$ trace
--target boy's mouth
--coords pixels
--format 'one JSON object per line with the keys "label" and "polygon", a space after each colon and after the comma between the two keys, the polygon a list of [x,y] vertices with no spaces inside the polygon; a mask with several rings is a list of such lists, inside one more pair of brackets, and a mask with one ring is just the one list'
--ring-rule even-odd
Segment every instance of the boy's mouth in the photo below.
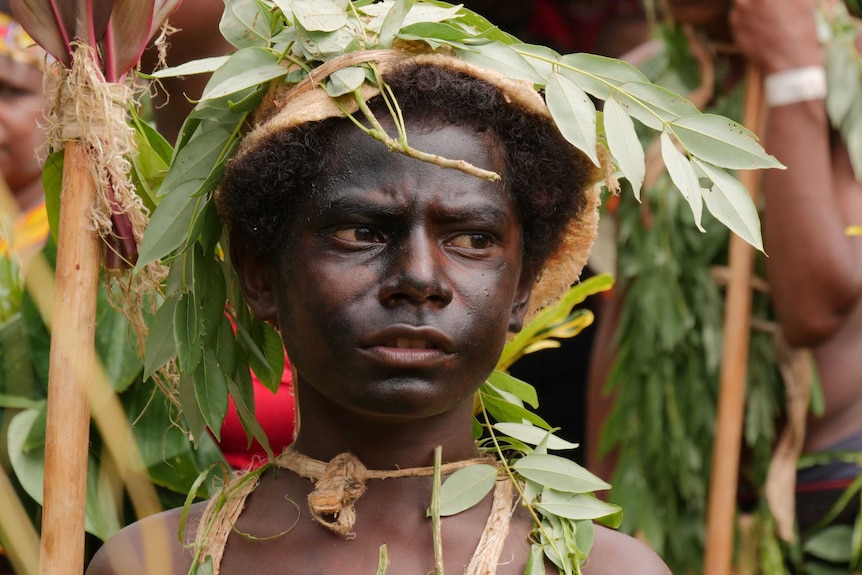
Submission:
{"label": "boy's mouth", "polygon": [[437,349],[437,346],[430,342],[422,339],[398,338],[387,343],[386,347],[389,347],[403,349]]}

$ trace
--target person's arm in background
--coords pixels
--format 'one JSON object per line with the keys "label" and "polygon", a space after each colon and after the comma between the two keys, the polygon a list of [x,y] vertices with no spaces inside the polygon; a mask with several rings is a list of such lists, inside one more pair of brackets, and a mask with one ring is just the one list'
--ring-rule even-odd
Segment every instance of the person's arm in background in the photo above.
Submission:
{"label": "person's arm in background", "polygon": [[[768,272],[774,305],[786,337],[792,345],[815,347],[827,341],[841,329],[862,296],[862,238],[846,236],[847,225],[862,224],[862,184],[854,180],[846,149],[842,144],[834,146],[823,98],[770,107],[764,140],[765,148],[788,167],[787,171],[769,170],[763,175],[766,206],[764,222]],[[816,32],[814,0],[735,0],[731,21],[736,40],[746,57],[760,66],[765,76],[802,67],[823,65],[823,59]]]}
{"label": "person's arm in background", "polygon": [[[232,46],[223,38],[218,27],[224,7],[222,0],[184,0],[176,12],[169,17],[169,24],[180,30],[168,37],[167,65],[173,66],[197,59],[223,55],[232,50]],[[181,78],[164,78],[161,83],[169,98],[160,90],[154,101],[154,114],[157,127],[170,143],[174,142],[183,122],[194,105],[189,99],[198,99],[209,78],[209,74],[199,74]],[[143,56],[143,70],[150,73],[157,64],[158,54],[154,48],[150,48]]]}

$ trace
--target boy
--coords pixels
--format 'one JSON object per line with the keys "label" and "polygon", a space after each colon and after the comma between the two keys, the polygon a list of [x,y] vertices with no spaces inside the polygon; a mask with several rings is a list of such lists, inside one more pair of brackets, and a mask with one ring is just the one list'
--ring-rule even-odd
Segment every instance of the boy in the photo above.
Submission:
{"label": "boy", "polygon": [[[378,573],[380,547],[386,544],[390,573],[423,575],[436,569],[435,541],[426,511],[431,503],[434,448],[442,446],[443,475],[480,458],[472,433],[473,396],[497,363],[508,333],[519,331],[527,315],[558,297],[579,274],[595,232],[597,193],[592,163],[563,139],[533,87],[445,56],[417,56],[389,50],[361,55],[378,68],[396,103],[412,148],[428,154],[427,161],[391,152],[357,128],[321,90],[298,88],[283,99],[283,108],[248,135],[223,178],[216,201],[231,238],[230,251],[247,301],[258,318],[278,326],[297,375],[296,388],[301,424],[294,446],[262,473],[248,475],[228,489],[225,505],[192,506],[189,522],[200,526],[197,541],[188,548],[171,543],[169,573],[187,573],[194,560],[211,561],[213,573]],[[470,509],[442,520],[442,569],[449,573],[524,574],[535,518],[521,505],[510,478],[501,476],[493,493]],[[590,575],[669,573],[655,554],[631,538],[597,526],[594,546],[583,570]],[[132,525],[105,545],[89,567],[90,575],[145,573],[141,534],[156,525],[176,533],[181,515],[176,509]],[[397,130],[380,95],[365,100],[390,136]],[[499,180],[476,177],[463,163],[501,175]],[[441,167],[442,158],[461,161],[460,169]],[[541,572],[557,572],[549,561]]]}

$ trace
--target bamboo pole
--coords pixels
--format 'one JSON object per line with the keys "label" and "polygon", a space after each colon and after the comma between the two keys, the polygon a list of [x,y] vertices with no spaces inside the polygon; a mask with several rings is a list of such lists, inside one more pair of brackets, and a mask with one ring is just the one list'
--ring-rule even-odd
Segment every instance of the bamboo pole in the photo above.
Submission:
{"label": "bamboo pole", "polygon": [[[729,261],[730,275],[726,291],[722,359],[720,373],[720,390],[707,515],[707,536],[704,564],[704,575],[730,575],[734,545],[734,526],[740,454],[744,415],[745,389],[750,333],[751,289],[754,255],[754,249],[737,235],[730,234]],[[755,133],[761,131],[764,101],[761,71],[751,64],[747,70],[743,118],[743,124]],[[759,171],[739,172],[739,178],[749,191],[755,203],[760,182]]]}
{"label": "bamboo pole", "polygon": [[[38,574],[39,537],[31,520],[18,497],[12,484],[4,470],[0,466],[0,507],[3,511],[0,515],[0,541],[7,549],[14,572],[18,575],[34,575]],[[19,205],[4,179],[0,175],[0,215],[13,222],[21,215]],[[30,265],[25,260],[22,264],[22,277],[27,277],[25,271]],[[44,266],[45,262],[40,254],[32,257]]]}
{"label": "bamboo pole", "polygon": [[66,143],[57,257],[52,339],[49,363],[49,381],[45,457],[44,509],[40,565],[40,573],[44,575],[66,575],[83,572],[89,417],[88,386],[91,380],[95,358],[94,343],[97,289],[99,273],[99,237],[89,227],[89,213],[96,195],[96,185],[88,168],[88,154],[84,144],[74,141]]}

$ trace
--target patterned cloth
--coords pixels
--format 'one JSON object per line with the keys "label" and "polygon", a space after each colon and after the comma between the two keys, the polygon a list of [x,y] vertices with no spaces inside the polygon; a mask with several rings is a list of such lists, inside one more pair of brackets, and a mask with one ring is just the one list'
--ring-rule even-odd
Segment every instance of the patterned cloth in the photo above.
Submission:
{"label": "patterned cloth", "polygon": [[20,257],[26,257],[40,250],[44,244],[50,231],[44,201],[20,216],[9,226],[0,225],[0,257],[9,257],[11,248],[12,253]]}

